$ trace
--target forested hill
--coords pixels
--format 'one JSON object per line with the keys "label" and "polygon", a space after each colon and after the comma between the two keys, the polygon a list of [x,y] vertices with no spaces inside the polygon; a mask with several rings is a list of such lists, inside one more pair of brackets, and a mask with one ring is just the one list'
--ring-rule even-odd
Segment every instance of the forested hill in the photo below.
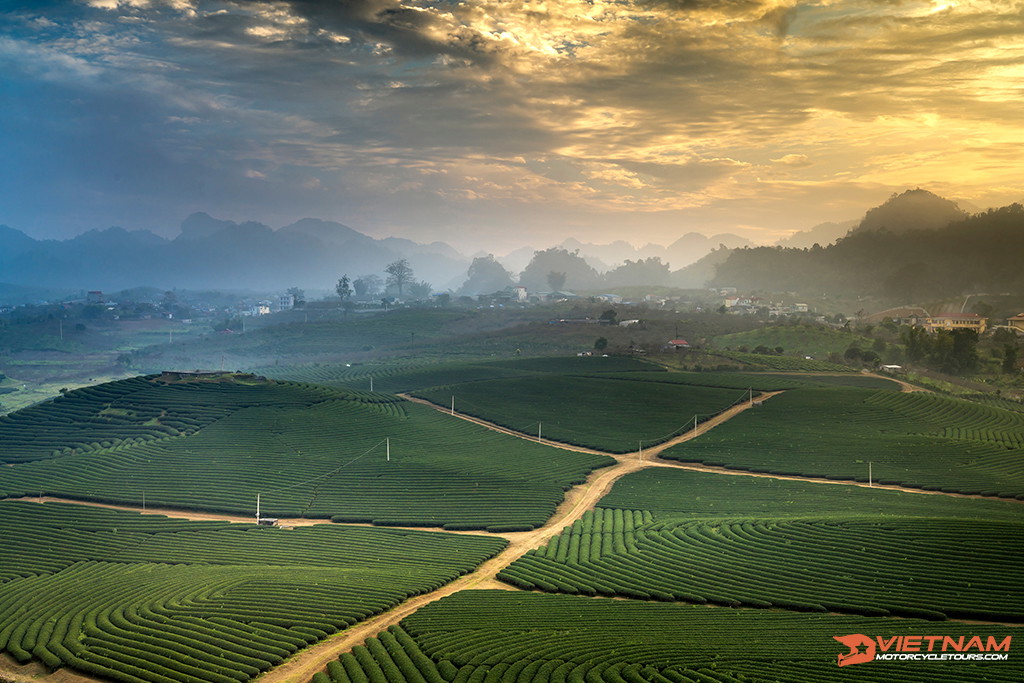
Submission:
{"label": "forested hill", "polygon": [[747,290],[792,291],[855,295],[874,295],[910,300],[985,291],[1024,291],[1024,205],[1013,204],[975,215],[939,229],[893,232],[886,229],[853,232],[830,247],[803,249],[764,247],[736,249],[719,266],[711,285],[732,286]]}

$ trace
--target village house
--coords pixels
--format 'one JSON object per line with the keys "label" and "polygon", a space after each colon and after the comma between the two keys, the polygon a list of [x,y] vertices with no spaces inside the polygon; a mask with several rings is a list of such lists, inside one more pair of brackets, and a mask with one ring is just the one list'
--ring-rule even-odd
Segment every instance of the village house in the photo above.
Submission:
{"label": "village house", "polygon": [[954,313],[952,314],[941,314],[928,317],[924,319],[922,325],[927,331],[932,332],[940,330],[954,330],[965,329],[975,331],[980,335],[984,333],[987,327],[988,319],[977,314],[971,313]]}

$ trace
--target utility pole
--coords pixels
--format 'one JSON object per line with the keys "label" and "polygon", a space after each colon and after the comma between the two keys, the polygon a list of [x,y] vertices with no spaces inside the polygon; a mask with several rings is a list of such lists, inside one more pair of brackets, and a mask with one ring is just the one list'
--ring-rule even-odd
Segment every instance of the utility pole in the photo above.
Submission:
{"label": "utility pole", "polygon": [[370,381],[370,392],[372,392],[374,391],[373,386],[373,379],[372,374],[369,379]]}
{"label": "utility pole", "polygon": [[454,396],[452,396],[451,403],[451,415],[454,415],[454,408],[455,400]]}
{"label": "utility pole", "polygon": [[872,463],[873,462],[869,461],[869,487],[873,487],[872,468]]}
{"label": "utility pole", "polygon": [[260,495],[261,494],[257,493],[256,506],[256,520],[258,524],[260,517]]}
{"label": "utility pole", "polygon": [[390,460],[390,440],[388,436],[386,439],[386,461],[389,462]]}
{"label": "utility pole", "polygon": [[538,441],[542,441],[542,437],[541,433],[542,423],[538,421],[538,438],[537,436]]}
{"label": "utility pole", "polygon": [[146,510],[146,504],[145,493],[143,490],[142,495],[142,511],[145,512]]}
{"label": "utility pole", "polygon": [[748,387],[749,397],[749,405],[753,406],[752,391],[752,387],[750,387],[749,389]]}

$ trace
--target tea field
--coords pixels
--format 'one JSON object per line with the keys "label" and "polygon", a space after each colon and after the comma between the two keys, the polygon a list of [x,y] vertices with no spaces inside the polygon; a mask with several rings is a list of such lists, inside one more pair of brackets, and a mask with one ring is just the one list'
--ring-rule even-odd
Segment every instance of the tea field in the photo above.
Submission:
{"label": "tea field", "polygon": [[312,680],[316,683],[353,683],[360,681],[459,683],[491,681],[621,683],[728,683],[772,681],[782,683],[826,683],[852,681],[926,683],[937,681],[1011,683],[1024,675],[1020,660],[973,662],[872,662],[852,667],[837,668],[837,655],[848,650],[833,637],[857,633],[892,637],[898,635],[947,635],[955,640],[966,633],[1001,643],[1019,633],[1011,627],[944,624],[913,619],[884,619],[762,610],[736,610],[635,601],[618,601],[532,593],[482,590],[461,592],[424,607],[388,631],[345,654]]}
{"label": "tea field", "polygon": [[509,360],[484,360],[449,362],[431,362],[424,360],[401,360],[352,365],[336,364],[316,364],[290,367],[282,366],[261,368],[260,372],[276,379],[314,383],[326,386],[360,390],[372,389],[378,392],[400,393],[442,385],[453,385],[485,380],[552,374],[587,375],[624,372],[668,374],[661,366],[627,357],[569,357],[521,358]]}
{"label": "tea field", "polygon": [[721,426],[701,439],[677,445],[662,454],[663,459],[719,465],[754,472],[798,475],[868,482],[870,465],[873,482],[933,490],[1005,497],[1024,496],[1024,414],[964,400],[927,393],[902,393],[837,387],[798,389],[785,393]]}
{"label": "tea field", "polygon": [[[415,391],[413,395],[441,405],[449,405],[453,397],[456,411],[487,420],[508,428],[561,442],[617,453],[636,451],[640,445],[654,445],[692,429],[695,419],[703,421],[748,398],[748,391],[704,386],[642,381],[619,377],[552,375],[480,381]],[[660,376],[667,373],[638,373]]]}
{"label": "tea field", "polygon": [[168,383],[151,376],[71,392],[47,404],[0,419],[0,438],[11,445],[2,456],[14,467],[0,467],[0,494],[9,497],[44,494],[91,501],[217,511],[252,514],[259,493],[265,514],[281,517],[308,517],[407,526],[444,526],[451,528],[530,527],[541,525],[562,499],[565,490],[595,468],[613,463],[610,457],[558,451],[555,458],[549,448],[446,417],[429,408],[380,393],[348,392],[310,385],[233,377],[230,381],[188,381]]}
{"label": "tea field", "polygon": [[[147,375],[76,390],[0,419],[0,650],[15,658],[118,682],[248,681],[346,628],[466,574],[508,546],[531,548],[513,562],[472,578],[502,580],[509,590],[470,589],[430,603],[334,660],[312,679],[317,683],[637,683],[889,681],[1020,681],[1024,670],[1012,650],[1008,661],[885,662],[838,668],[836,656],[848,650],[834,635],[1013,638],[1024,615],[1024,415],[995,401],[979,404],[926,393],[904,394],[891,380],[857,373],[672,372],[637,358],[565,357],[440,362],[428,357],[370,364],[267,366],[276,379],[237,373]],[[222,522],[196,522],[62,503],[9,500],[48,495],[94,502],[252,515],[259,495],[263,515],[335,521],[290,529]],[[595,470],[620,463],[639,468],[611,485],[580,487],[560,534],[526,533],[546,524],[570,490]],[[753,397],[755,404],[712,430],[642,461],[637,453]],[[477,416],[547,442],[512,437],[395,395],[407,391],[461,414]],[[901,483],[922,493],[866,488],[869,462],[876,484]],[[400,346],[403,322],[396,317],[377,331]],[[571,452],[553,442],[590,446],[618,456]],[[680,469],[686,463],[726,466],[733,474]],[[818,477],[823,483],[771,478],[772,473]],[[983,493],[977,498],[951,497],[942,492]]]}
{"label": "tea field", "polygon": [[[1024,597],[1017,588],[1024,579],[1024,509],[1020,504],[936,496],[653,468],[622,478],[600,505],[539,550],[531,551],[500,573],[499,578],[527,590],[804,611],[942,619],[949,617],[1024,622]],[[679,508],[678,500],[687,500],[694,512]]]}
{"label": "tea field", "polygon": [[389,609],[409,596],[435,589],[500,551],[506,542],[497,538],[326,525],[290,530],[213,522],[193,522],[64,504],[0,501],[0,522],[4,529],[4,551],[0,559],[0,647],[21,663],[36,659],[52,668],[67,667],[86,674],[117,681],[245,681],[274,666],[293,653],[371,615]]}

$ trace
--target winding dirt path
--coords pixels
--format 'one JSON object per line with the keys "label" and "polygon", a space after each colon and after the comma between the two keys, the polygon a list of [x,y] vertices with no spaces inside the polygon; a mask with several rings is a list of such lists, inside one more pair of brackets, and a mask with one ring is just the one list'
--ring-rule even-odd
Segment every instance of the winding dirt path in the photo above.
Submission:
{"label": "winding dirt path", "polygon": [[865,371],[863,374],[871,377],[888,380],[897,383],[900,387],[901,392],[905,393],[918,392],[929,392],[930,390],[924,388],[910,383],[892,376]]}
{"label": "winding dirt path", "polygon": [[[497,574],[528,551],[542,546],[580,518],[608,493],[615,482],[622,477],[652,465],[651,459],[663,450],[701,435],[753,406],[751,402],[743,402],[698,425],[697,429],[640,452],[624,454],[610,454],[595,450],[546,441],[540,443],[562,449],[606,455],[616,458],[616,464],[593,471],[584,483],[569,490],[554,514],[542,527],[529,532],[498,534],[510,542],[504,550],[469,573],[435,591],[409,599],[395,608],[349,628],[297,654],[287,661],[257,678],[260,683],[306,682],[338,656],[400,621],[425,605],[462,590],[473,589],[512,588],[496,580]],[[522,434],[480,419],[455,413],[455,416],[503,433],[537,442],[537,438]],[[450,413],[449,409],[423,400],[404,396],[410,400]],[[781,392],[761,395],[758,400],[764,400]]]}

